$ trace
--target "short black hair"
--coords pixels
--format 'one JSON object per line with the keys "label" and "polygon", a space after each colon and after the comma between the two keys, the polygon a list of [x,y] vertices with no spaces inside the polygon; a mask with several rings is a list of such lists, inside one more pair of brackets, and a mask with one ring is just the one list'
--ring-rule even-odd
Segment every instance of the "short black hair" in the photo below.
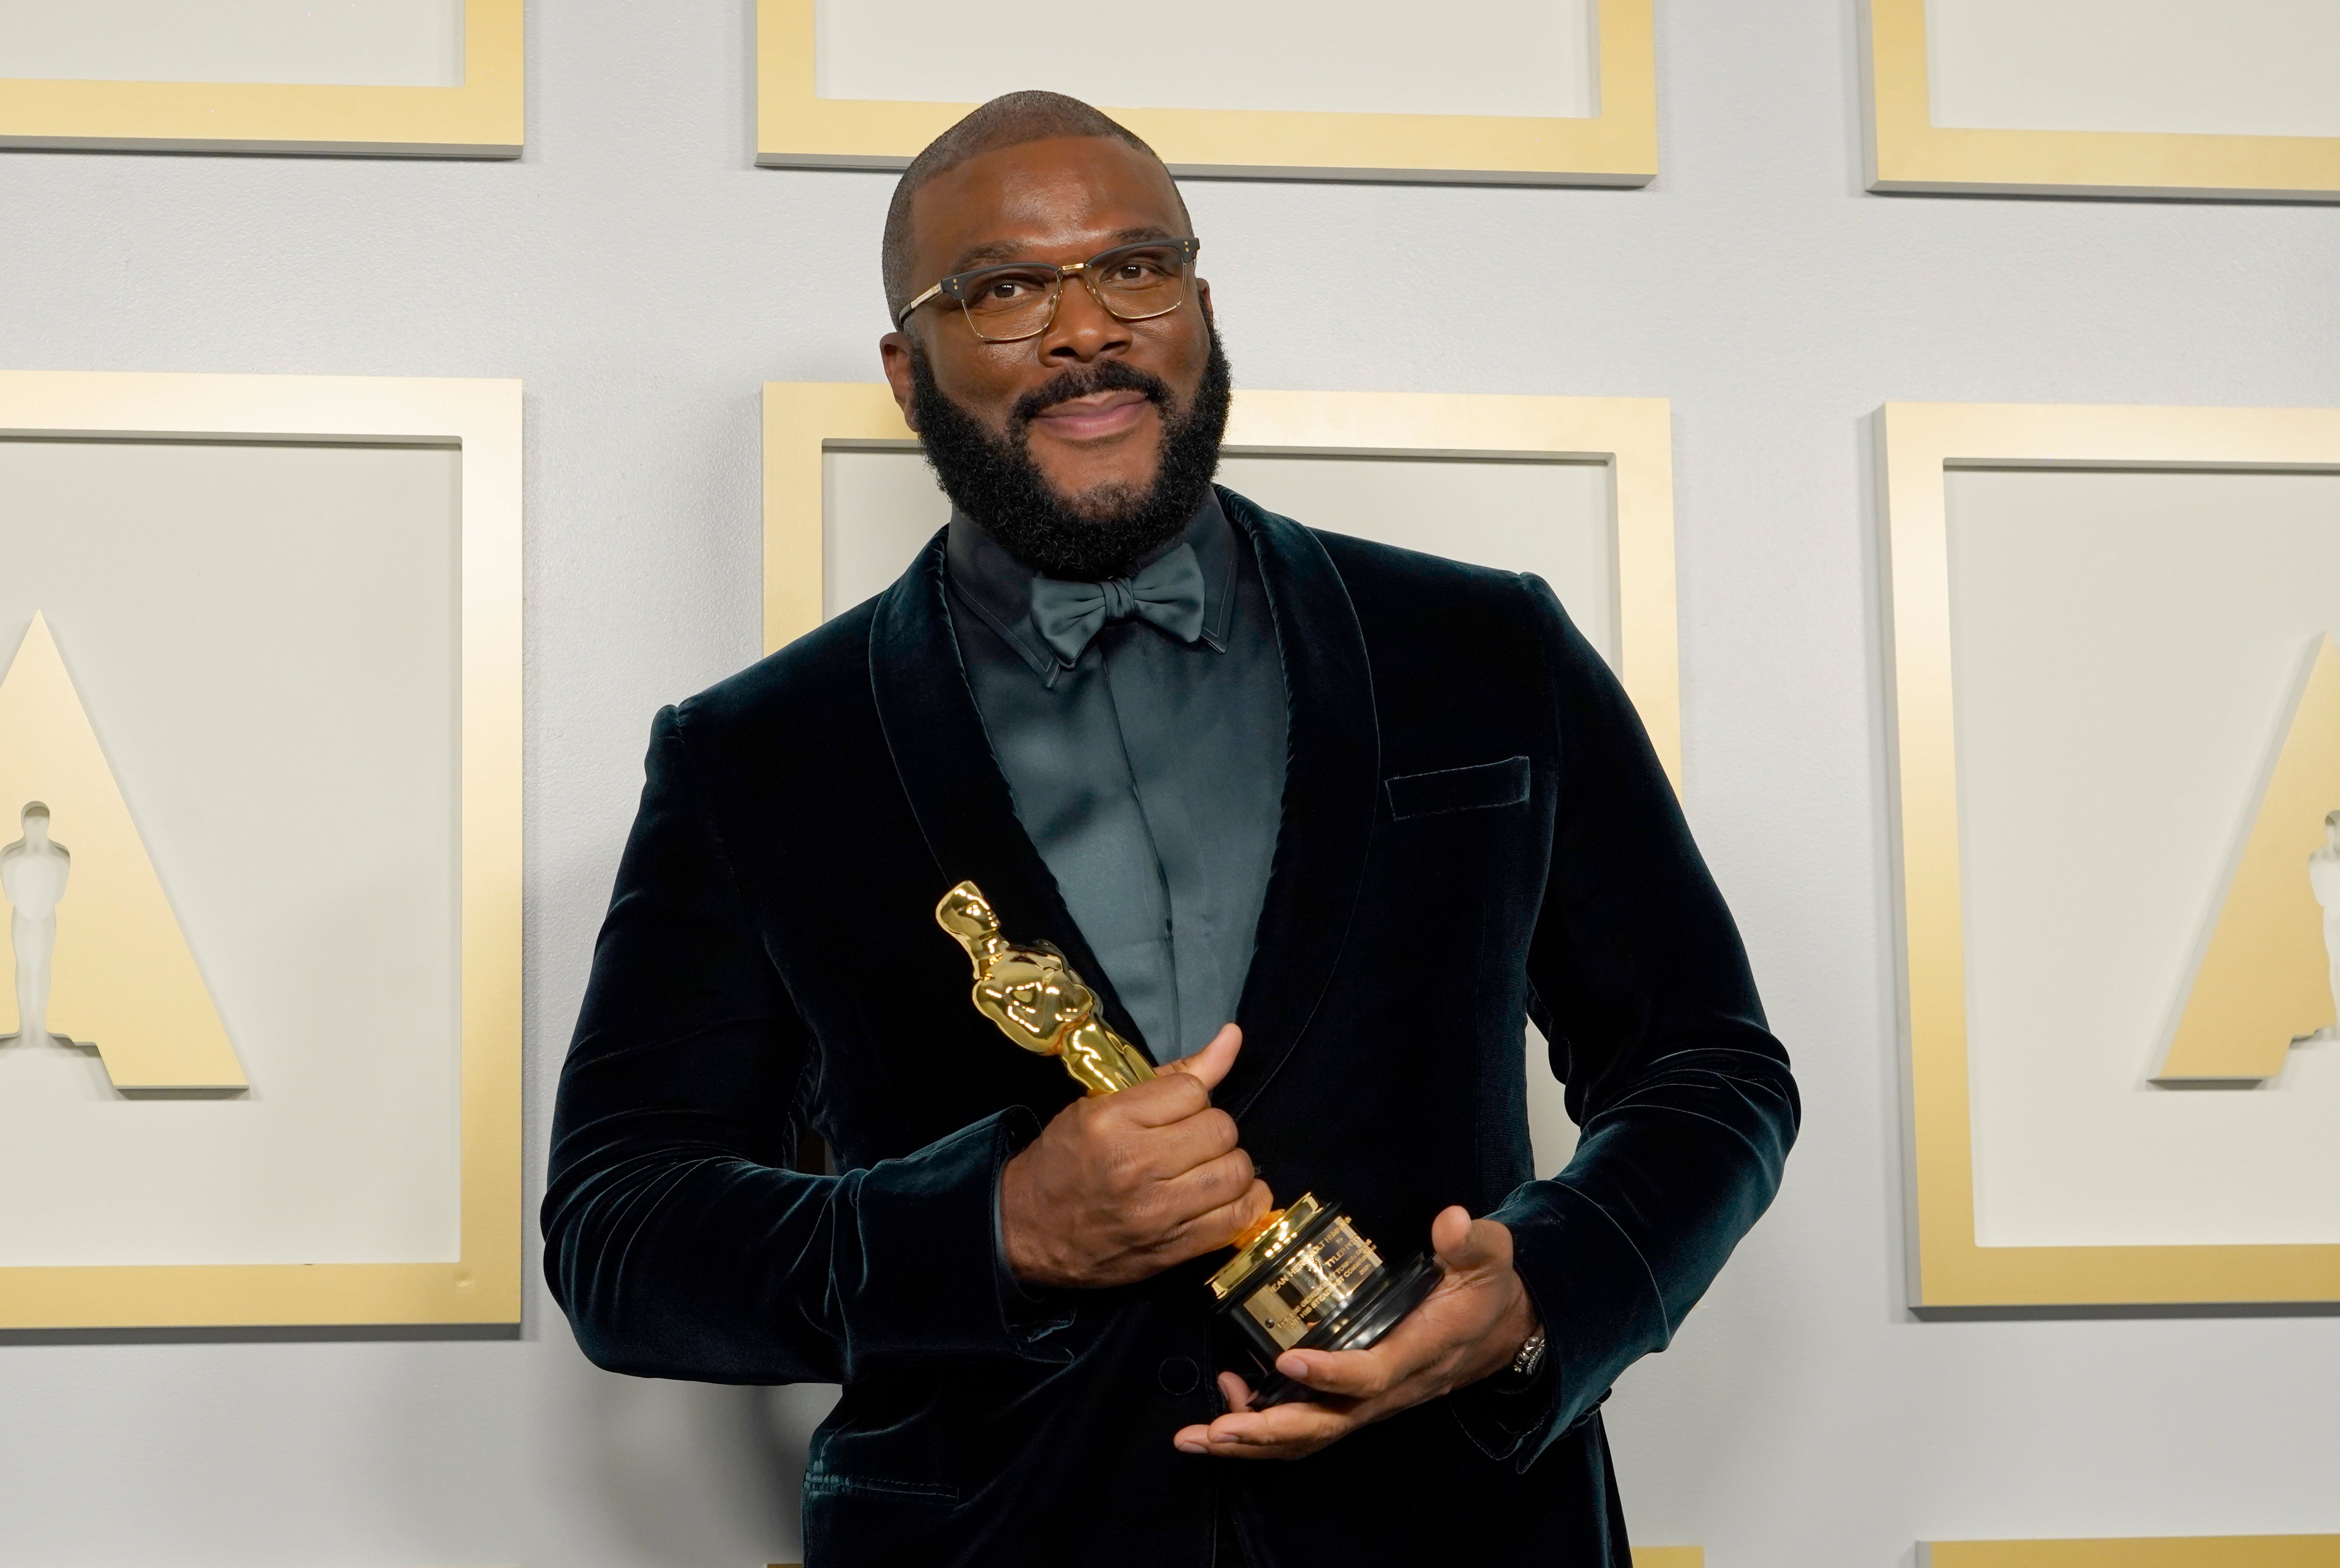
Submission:
{"label": "short black hair", "polygon": [[1044,140],[1075,137],[1109,137],[1120,141],[1160,164],[1160,157],[1142,138],[1093,106],[1066,95],[1039,89],[1002,94],[976,108],[927,145],[907,167],[893,193],[885,224],[882,252],[882,277],[889,314],[895,321],[923,283],[912,278],[911,207],[915,194],[926,183],[982,154],[999,148]]}

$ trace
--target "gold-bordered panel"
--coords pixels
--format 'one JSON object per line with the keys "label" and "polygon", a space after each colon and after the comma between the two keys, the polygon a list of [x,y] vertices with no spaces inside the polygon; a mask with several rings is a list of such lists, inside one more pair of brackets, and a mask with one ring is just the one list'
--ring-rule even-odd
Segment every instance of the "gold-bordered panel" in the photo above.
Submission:
{"label": "gold-bordered panel", "polygon": [[1920,1568],[2340,1568],[2340,1534],[2209,1537],[2135,1538],[1929,1543],[1920,1545]]}
{"label": "gold-bordered panel", "polygon": [[464,0],[464,84],[447,87],[265,83],[157,82],[0,78],[0,147],[25,148],[499,158],[519,156],[522,150],[524,113],[523,0]]}
{"label": "gold-bordered panel", "polygon": [[[1241,391],[1235,393],[1226,439],[1228,449],[1274,453],[1601,461],[1612,471],[1621,679],[1671,778],[1681,783],[1681,719],[1670,409],[1667,400],[1514,395]],[[833,444],[915,443],[885,383],[768,382],[764,387],[764,590],[766,649],[776,650],[818,625],[822,618],[823,558],[822,452]]]}
{"label": "gold-bordered panel", "polygon": [[[1647,184],[1658,172],[1653,0],[1596,0],[1600,114],[1579,118],[1110,107],[1106,112],[1147,141],[1177,174],[1194,176],[1633,186]],[[816,94],[816,0],[758,0],[759,163],[768,166],[898,169],[975,104],[824,98]]]}
{"label": "gold-bordered panel", "polygon": [[1882,414],[1889,568],[1904,980],[1909,1021],[1908,1088],[1914,1186],[1910,1290],[1913,1307],[2246,1304],[2340,1301],[2340,1245],[1978,1246],[1976,1237],[1945,473],[1956,467],[2129,468],[2210,471],[2340,470],[2340,411],[2048,405],[1887,404]]}
{"label": "gold-bordered panel", "polygon": [[1947,127],[1932,123],[1926,0],[1867,0],[1869,189],[1879,192],[2045,194],[2276,200],[2340,200],[2340,137]]}
{"label": "gold-bordered panel", "polygon": [[461,1253],[454,1263],[12,1267],[0,1270],[0,1329],[518,1324],[522,1300],[521,1081],[521,394],[518,381],[0,371],[0,437],[453,444],[461,450],[460,680]]}

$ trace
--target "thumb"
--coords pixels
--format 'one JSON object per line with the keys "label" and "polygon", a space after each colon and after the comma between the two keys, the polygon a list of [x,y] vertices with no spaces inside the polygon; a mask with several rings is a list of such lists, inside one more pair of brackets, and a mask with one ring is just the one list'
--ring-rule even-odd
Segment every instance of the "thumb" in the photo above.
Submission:
{"label": "thumb", "polygon": [[1432,1243],[1441,1263],[1449,1273],[1468,1273],[1509,1267],[1512,1257],[1512,1241],[1508,1226],[1491,1219],[1472,1220],[1467,1210],[1456,1205],[1442,1211],[1432,1225]]}
{"label": "thumb", "polygon": [[1215,1089],[1232,1068],[1239,1052],[1242,1041],[1241,1030],[1232,1023],[1225,1026],[1201,1051],[1169,1064],[1163,1071],[1186,1074],[1197,1079],[1205,1090]]}

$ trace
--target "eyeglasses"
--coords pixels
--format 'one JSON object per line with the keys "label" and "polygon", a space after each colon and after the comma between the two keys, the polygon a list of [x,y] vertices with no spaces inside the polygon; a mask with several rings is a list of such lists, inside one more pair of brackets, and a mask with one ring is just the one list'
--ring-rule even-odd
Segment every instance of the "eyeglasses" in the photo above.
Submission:
{"label": "eyeglasses", "polygon": [[1185,297],[1188,274],[1199,249],[1199,239],[1190,238],[1144,242],[1113,248],[1081,263],[1061,264],[1029,261],[988,267],[945,277],[905,305],[896,317],[897,329],[920,306],[939,297],[957,302],[975,336],[987,342],[1016,342],[1041,334],[1052,325],[1066,278],[1078,276],[1101,308],[1125,323],[1150,319],[1175,312]]}

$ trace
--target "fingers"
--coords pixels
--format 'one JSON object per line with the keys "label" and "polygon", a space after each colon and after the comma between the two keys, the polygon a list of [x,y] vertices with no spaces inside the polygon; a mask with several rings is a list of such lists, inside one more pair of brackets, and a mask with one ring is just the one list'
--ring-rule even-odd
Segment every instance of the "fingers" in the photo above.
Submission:
{"label": "fingers", "polygon": [[1259,1184],[1253,1174],[1248,1155],[1239,1150],[1164,1181],[1136,1200],[1134,1214],[1143,1216],[1141,1223],[1165,1232],[1176,1232],[1174,1239],[1188,1255],[1222,1245],[1242,1226],[1228,1226],[1227,1217],[1249,1207]]}
{"label": "fingers", "polygon": [[1251,1410],[1252,1393],[1244,1378],[1233,1372],[1222,1372],[1217,1378],[1218,1385],[1232,1412],[1242,1413]]}
{"label": "fingers", "polygon": [[1233,1067],[1240,1049],[1242,1039],[1241,1030],[1232,1022],[1224,1026],[1201,1052],[1170,1064],[1165,1070],[1165,1074],[1178,1074],[1195,1079],[1206,1092],[1216,1087]]}
{"label": "fingers", "polygon": [[1260,1219],[1273,1206],[1273,1197],[1265,1184],[1254,1178],[1235,1198],[1200,1214],[1179,1228],[1184,1257],[1196,1256],[1225,1245]]}
{"label": "fingers", "polygon": [[[1239,1151],[1240,1136],[1234,1119],[1223,1111],[1207,1107],[1199,1113],[1182,1121],[1146,1129],[1132,1136],[1132,1146],[1142,1151],[1143,1170],[1156,1179],[1167,1180],[1214,1164]],[[1243,1179],[1223,1197],[1240,1188],[1249,1179],[1248,1158]]]}
{"label": "fingers", "polygon": [[1182,1453],[1218,1458],[1259,1459],[1296,1459],[1317,1451],[1364,1424],[1349,1412],[1310,1404],[1291,1403],[1259,1411],[1232,1411],[1206,1425],[1185,1426],[1174,1435],[1174,1444]]}
{"label": "fingers", "polygon": [[1438,1360],[1442,1346],[1394,1330],[1369,1351],[1287,1351],[1276,1362],[1276,1371],[1312,1389],[1345,1399],[1371,1400],[1420,1373]]}
{"label": "fingers", "polygon": [[1508,1227],[1494,1220],[1472,1220],[1465,1209],[1456,1205],[1443,1211],[1433,1222],[1430,1239],[1440,1261],[1450,1273],[1472,1273],[1511,1267],[1513,1245]]}
{"label": "fingers", "polygon": [[1175,1063],[1155,1079],[1087,1102],[1096,1107],[1096,1114],[1104,1117],[1117,1117],[1140,1127],[1162,1126],[1187,1119],[1210,1108],[1208,1088],[1196,1075],[1182,1070],[1184,1063]]}

